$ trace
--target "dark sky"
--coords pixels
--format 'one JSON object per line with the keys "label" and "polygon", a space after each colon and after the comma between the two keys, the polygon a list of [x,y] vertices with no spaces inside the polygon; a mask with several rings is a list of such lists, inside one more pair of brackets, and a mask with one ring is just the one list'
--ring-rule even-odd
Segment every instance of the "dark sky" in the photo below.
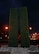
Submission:
{"label": "dark sky", "polygon": [[10,8],[19,7],[26,7],[27,5],[28,9],[28,11],[29,15],[28,13],[29,25],[31,25],[33,28],[33,30],[38,31],[39,31],[39,0],[0,0],[0,25],[1,23],[4,24],[8,24],[9,16],[9,10]]}

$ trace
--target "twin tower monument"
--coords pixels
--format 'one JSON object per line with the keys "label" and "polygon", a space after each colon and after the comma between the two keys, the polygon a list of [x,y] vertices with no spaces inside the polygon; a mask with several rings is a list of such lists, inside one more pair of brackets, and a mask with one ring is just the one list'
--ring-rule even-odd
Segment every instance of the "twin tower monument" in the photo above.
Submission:
{"label": "twin tower monument", "polygon": [[10,29],[9,32],[9,42],[8,42],[10,47],[18,47],[18,32],[20,29],[21,41],[20,39],[21,47],[29,47],[30,46],[30,42],[28,36],[29,36],[28,25],[28,12],[27,7],[20,7],[18,8],[12,8],[10,9],[9,20]]}

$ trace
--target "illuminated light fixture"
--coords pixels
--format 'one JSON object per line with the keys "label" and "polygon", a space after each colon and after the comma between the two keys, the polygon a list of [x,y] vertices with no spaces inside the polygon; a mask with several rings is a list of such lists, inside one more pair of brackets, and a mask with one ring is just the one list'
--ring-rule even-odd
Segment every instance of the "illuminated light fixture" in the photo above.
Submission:
{"label": "illuminated light fixture", "polygon": [[34,34],[37,35],[37,33]]}
{"label": "illuminated light fixture", "polygon": [[32,27],[29,27],[29,30],[32,30]]}
{"label": "illuminated light fixture", "polygon": [[1,40],[3,38],[1,37],[0,37]]}
{"label": "illuminated light fixture", "polygon": [[9,39],[9,35],[7,38]]}
{"label": "illuminated light fixture", "polygon": [[33,36],[35,35],[34,33]]}
{"label": "illuminated light fixture", "polygon": [[4,36],[7,37],[7,35]]}
{"label": "illuminated light fixture", "polygon": [[10,29],[9,25],[5,25],[4,27],[3,25],[3,29],[6,31],[9,31],[9,27]]}
{"label": "illuminated light fixture", "polygon": [[5,29],[7,30],[8,28],[6,25]]}

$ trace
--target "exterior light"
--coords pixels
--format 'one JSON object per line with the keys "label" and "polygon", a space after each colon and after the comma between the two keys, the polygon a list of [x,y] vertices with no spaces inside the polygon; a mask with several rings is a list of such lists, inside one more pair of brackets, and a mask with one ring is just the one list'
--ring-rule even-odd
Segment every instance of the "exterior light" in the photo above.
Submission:
{"label": "exterior light", "polygon": [[4,26],[3,27],[3,28],[5,31],[9,31],[9,27],[10,26],[6,25]]}
{"label": "exterior light", "polygon": [[35,35],[34,33],[33,36]]}
{"label": "exterior light", "polygon": [[32,27],[29,27],[29,30],[32,30]]}
{"label": "exterior light", "polygon": [[4,36],[7,37],[7,35]]}
{"label": "exterior light", "polygon": [[3,38],[1,37],[0,37],[1,40]]}
{"label": "exterior light", "polygon": [[34,34],[37,35],[37,33]]}
{"label": "exterior light", "polygon": [[7,38],[9,39],[9,35]]}
{"label": "exterior light", "polygon": [[6,25],[5,29],[8,30],[8,27]]}

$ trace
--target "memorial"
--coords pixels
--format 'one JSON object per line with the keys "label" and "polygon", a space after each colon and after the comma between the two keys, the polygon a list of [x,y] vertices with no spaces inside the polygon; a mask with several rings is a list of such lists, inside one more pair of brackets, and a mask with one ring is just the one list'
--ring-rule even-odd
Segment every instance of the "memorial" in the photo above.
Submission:
{"label": "memorial", "polygon": [[[10,9],[9,20],[10,29],[9,34],[9,44],[7,44],[11,47],[17,47],[18,45],[18,30],[20,29],[21,40],[20,41],[21,47],[29,47],[30,43],[29,39],[28,35],[29,36],[28,23],[28,12],[27,7],[21,7],[17,8],[12,8]],[[19,20],[18,21],[18,19],[19,19]]]}

